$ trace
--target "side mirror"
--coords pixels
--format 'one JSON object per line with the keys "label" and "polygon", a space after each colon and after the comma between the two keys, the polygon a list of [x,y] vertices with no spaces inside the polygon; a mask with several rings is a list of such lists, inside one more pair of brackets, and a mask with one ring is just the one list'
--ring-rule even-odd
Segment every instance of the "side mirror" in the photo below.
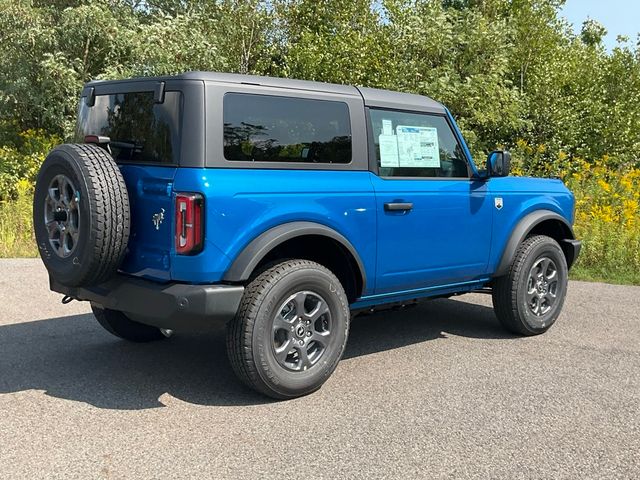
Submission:
{"label": "side mirror", "polygon": [[487,159],[487,173],[489,177],[503,177],[509,175],[511,159],[511,154],[507,151],[494,151],[490,153]]}

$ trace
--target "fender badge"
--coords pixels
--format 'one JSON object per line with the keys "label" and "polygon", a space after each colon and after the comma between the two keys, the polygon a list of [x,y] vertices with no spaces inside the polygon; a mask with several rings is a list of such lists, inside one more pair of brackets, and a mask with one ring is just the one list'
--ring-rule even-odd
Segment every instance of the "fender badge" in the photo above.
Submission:
{"label": "fender badge", "polygon": [[152,219],[152,221],[154,225],[156,230],[159,230],[160,226],[164,219],[165,208],[161,208],[161,212],[153,214]]}
{"label": "fender badge", "polygon": [[496,197],[494,200],[495,208],[499,210],[501,210],[503,207],[503,198],[499,197]]}

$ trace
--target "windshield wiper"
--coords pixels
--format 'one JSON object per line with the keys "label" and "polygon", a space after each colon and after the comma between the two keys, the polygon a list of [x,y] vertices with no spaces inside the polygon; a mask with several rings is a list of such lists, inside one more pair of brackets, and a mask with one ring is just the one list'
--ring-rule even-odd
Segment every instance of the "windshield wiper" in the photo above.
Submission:
{"label": "windshield wiper", "polygon": [[121,141],[112,141],[109,136],[90,135],[86,135],[84,138],[85,143],[92,143],[100,146],[104,148],[112,155],[111,146],[123,150],[130,150],[130,158],[135,153],[141,153],[143,149],[143,145],[138,143],[133,142]]}

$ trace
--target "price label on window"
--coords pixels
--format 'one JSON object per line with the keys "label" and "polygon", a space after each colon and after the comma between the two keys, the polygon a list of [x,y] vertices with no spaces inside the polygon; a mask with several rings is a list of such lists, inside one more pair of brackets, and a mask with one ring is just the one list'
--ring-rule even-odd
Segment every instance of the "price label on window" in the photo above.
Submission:
{"label": "price label on window", "polygon": [[406,126],[399,125],[396,129],[397,134],[398,160],[400,167],[408,167],[441,168],[437,129],[432,127]]}

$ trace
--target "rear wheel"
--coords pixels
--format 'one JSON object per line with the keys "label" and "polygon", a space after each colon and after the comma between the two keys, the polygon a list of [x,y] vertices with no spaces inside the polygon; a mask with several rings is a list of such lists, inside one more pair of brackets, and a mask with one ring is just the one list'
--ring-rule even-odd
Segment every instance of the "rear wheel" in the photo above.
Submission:
{"label": "rear wheel", "polygon": [[505,328],[515,333],[529,336],[544,333],[555,323],[561,311],[566,295],[568,279],[568,268],[563,251],[554,239],[540,234],[528,238],[520,245],[507,275],[496,279],[493,288],[493,304],[496,315]]}
{"label": "rear wheel", "polygon": [[130,320],[123,312],[109,309],[105,309],[96,305],[92,304],[92,310],[98,322],[105,330],[118,337],[132,342],[141,343],[165,339],[170,335],[169,331]]}
{"label": "rear wheel", "polygon": [[349,324],[348,302],[343,287],[333,273],[317,263],[305,260],[290,260],[271,267],[253,279],[246,288],[238,313],[228,326],[227,341],[227,350],[232,367],[240,379],[251,388],[274,398],[285,399],[306,395],[320,388],[335,369],[343,353],[347,339]]}

